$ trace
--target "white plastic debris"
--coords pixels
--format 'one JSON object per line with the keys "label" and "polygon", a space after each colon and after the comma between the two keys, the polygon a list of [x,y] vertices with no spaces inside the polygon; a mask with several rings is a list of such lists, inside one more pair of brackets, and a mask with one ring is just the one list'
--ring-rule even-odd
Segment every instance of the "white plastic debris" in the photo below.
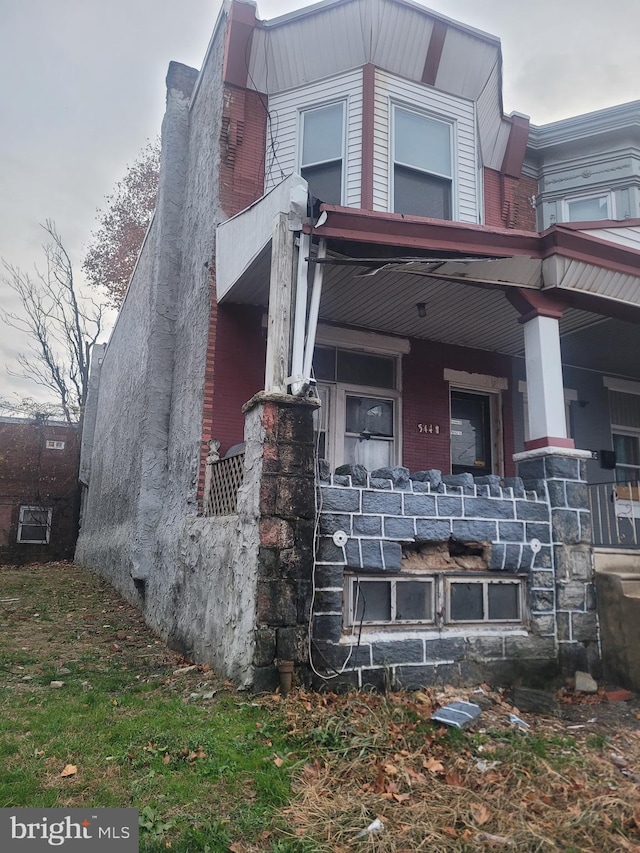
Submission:
{"label": "white plastic debris", "polygon": [[382,821],[377,817],[366,829],[361,831],[358,837],[361,837],[372,834],[377,834],[381,833],[384,829],[384,825]]}
{"label": "white plastic debris", "polygon": [[441,708],[431,716],[432,720],[440,722],[448,726],[462,729],[466,728],[479,718],[482,709],[477,705],[473,703],[459,701],[451,703]]}
{"label": "white plastic debris", "polygon": [[485,760],[481,759],[476,762],[475,767],[479,772],[484,773],[494,769],[502,763],[499,761],[493,761],[489,762]]}
{"label": "white plastic debris", "polygon": [[512,712],[509,716],[510,723],[516,726],[521,728],[526,729],[530,728],[530,725],[525,721]]}

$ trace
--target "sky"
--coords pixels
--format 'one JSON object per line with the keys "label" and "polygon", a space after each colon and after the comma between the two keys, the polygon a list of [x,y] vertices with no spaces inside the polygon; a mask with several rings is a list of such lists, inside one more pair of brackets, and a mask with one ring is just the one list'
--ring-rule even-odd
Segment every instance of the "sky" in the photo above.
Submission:
{"label": "sky", "polygon": [[[97,223],[96,212],[148,139],[157,137],[164,109],[166,70],[171,59],[199,68],[220,8],[220,0],[0,0],[0,151],[0,258],[27,271],[42,263],[43,221],[54,219],[82,285],[80,266]],[[417,0],[421,5],[500,37],[503,46],[504,111],[528,114],[536,125],[640,98],[639,0]],[[10,375],[7,370],[19,371],[14,356],[25,349],[24,337],[0,324],[0,399],[11,395],[44,397],[35,385]],[[306,0],[258,0],[258,17],[268,19],[312,4]],[[11,291],[0,281],[0,307],[15,308]]]}

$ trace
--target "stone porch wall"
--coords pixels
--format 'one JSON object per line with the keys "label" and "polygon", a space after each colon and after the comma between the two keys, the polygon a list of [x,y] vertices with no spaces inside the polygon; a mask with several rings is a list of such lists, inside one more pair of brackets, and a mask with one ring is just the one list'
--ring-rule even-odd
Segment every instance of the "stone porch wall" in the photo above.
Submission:
{"label": "stone porch wall", "polygon": [[[370,474],[358,466],[345,467],[333,475],[321,471],[319,533],[316,548],[313,647],[317,683],[330,676],[332,684],[384,687],[391,683],[412,689],[436,681],[453,683],[491,679],[502,682],[536,674],[546,678],[556,672],[558,663],[566,669],[578,663],[597,668],[597,656],[591,645],[595,614],[590,567],[590,549],[585,540],[589,527],[583,472],[579,464],[548,463],[541,478],[534,477],[540,468],[538,459],[534,468],[525,466],[526,481],[520,478],[501,480],[495,476],[473,478],[470,474],[442,477],[438,470],[411,474],[404,468],[384,469]],[[343,632],[344,572],[399,575],[403,545],[452,541],[461,543],[486,543],[487,571],[527,574],[528,615],[523,626],[490,625],[372,627],[348,634]],[[332,534],[342,530],[347,536],[345,545],[335,544]]]}

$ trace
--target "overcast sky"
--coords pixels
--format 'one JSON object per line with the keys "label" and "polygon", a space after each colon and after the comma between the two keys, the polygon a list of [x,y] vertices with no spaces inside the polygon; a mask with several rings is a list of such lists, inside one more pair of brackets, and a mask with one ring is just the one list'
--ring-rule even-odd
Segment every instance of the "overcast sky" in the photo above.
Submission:
{"label": "overcast sky", "polygon": [[[54,219],[78,271],[95,222],[95,211],[148,139],[157,136],[164,108],[164,79],[170,59],[199,68],[220,7],[220,0],[0,0],[0,213],[0,257],[27,270],[41,259],[42,231],[38,224],[49,218]],[[434,0],[420,4],[496,35],[502,40],[505,111],[526,113],[538,124],[640,98],[640,0]],[[0,325],[0,398],[14,393],[37,396],[37,387],[10,377],[5,368],[25,345],[15,334]],[[303,0],[258,0],[258,16],[266,19],[312,4]],[[10,305],[11,293],[0,284],[1,305]]]}

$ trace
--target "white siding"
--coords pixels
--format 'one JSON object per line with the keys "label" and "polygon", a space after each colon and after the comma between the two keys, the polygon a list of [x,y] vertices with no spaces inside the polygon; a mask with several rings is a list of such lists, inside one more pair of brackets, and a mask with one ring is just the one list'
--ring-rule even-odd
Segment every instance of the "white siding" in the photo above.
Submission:
{"label": "white siding", "polygon": [[501,92],[500,69],[496,64],[486,85],[478,97],[477,102],[477,121],[482,161],[482,165],[500,171],[509,137],[510,125],[503,117],[501,106]]}
{"label": "white siding", "polygon": [[265,192],[269,191],[284,178],[299,169],[298,142],[301,110],[327,103],[346,101],[346,123],[345,192],[344,203],[348,206],[359,207],[361,194],[362,132],[362,69],[270,97],[269,102],[270,125],[267,131],[267,147],[265,165]]}
{"label": "white siding", "polygon": [[585,234],[629,248],[640,251],[640,227],[636,226],[628,226],[617,228],[608,228],[584,230]]}
{"label": "white siding", "polygon": [[390,116],[392,103],[399,103],[423,110],[435,117],[440,117],[452,121],[454,129],[454,206],[453,217],[456,221],[478,223],[477,150],[474,103],[408,80],[395,77],[380,71],[376,72],[374,147],[374,210],[390,210]]}

